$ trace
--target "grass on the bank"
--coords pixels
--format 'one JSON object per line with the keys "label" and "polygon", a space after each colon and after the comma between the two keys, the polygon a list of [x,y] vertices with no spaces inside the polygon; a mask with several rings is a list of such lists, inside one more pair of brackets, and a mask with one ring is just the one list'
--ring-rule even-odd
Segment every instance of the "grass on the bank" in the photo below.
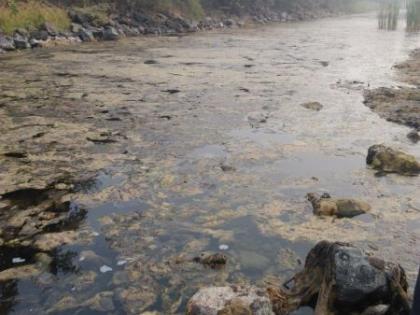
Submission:
{"label": "grass on the bank", "polygon": [[98,3],[100,4],[91,5],[79,6],[71,8],[75,11],[75,12],[80,13],[89,17],[92,24],[96,26],[100,26],[106,24],[109,20],[108,16],[111,10],[110,4],[106,3]]}
{"label": "grass on the bank", "polygon": [[17,28],[24,28],[28,30],[34,30],[40,27],[45,22],[51,23],[57,30],[67,30],[70,26],[70,20],[66,11],[65,10],[55,6],[41,2],[35,1],[29,1],[27,2],[14,2],[14,5],[0,3],[0,30],[7,34],[12,34]]}

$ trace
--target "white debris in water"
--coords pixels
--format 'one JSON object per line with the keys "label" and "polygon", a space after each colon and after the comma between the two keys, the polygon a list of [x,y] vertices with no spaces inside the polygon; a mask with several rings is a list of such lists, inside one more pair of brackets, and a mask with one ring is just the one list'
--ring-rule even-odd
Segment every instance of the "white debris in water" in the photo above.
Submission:
{"label": "white debris in water", "polygon": [[225,244],[221,244],[220,246],[219,244],[219,250],[224,251],[228,250],[229,248],[229,246]]}
{"label": "white debris in water", "polygon": [[16,257],[12,259],[12,263],[14,264],[23,263],[27,260],[25,259],[20,257]]}
{"label": "white debris in water", "polygon": [[125,260],[119,260],[118,262],[117,260],[117,265],[120,266],[122,266],[126,264],[128,262]]}
{"label": "white debris in water", "polygon": [[82,256],[79,258],[79,262],[81,262],[85,260],[85,258],[86,257]]}
{"label": "white debris in water", "polygon": [[113,269],[110,267],[106,265],[104,265],[100,267],[100,272],[103,273],[111,272]]}
{"label": "white debris in water", "polygon": [[94,231],[93,233],[92,231],[92,235],[96,237],[100,235],[98,232]]}

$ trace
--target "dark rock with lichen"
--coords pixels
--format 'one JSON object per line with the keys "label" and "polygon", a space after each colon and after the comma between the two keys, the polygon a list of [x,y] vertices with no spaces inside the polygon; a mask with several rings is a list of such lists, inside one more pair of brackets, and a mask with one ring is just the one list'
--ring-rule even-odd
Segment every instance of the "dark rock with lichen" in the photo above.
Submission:
{"label": "dark rock with lichen", "polygon": [[369,204],[363,201],[347,198],[341,198],[339,199],[333,198],[328,194],[324,194],[321,196],[315,193],[310,193],[306,195],[309,202],[310,201],[312,205],[314,214],[320,216],[335,216],[341,218],[345,217],[349,218],[363,214],[369,212],[371,208]]}
{"label": "dark rock with lichen", "polygon": [[414,176],[420,174],[420,164],[414,156],[405,153],[383,145],[374,145],[369,148],[366,160],[367,164],[376,170],[387,173],[397,173],[403,175],[407,175]]}

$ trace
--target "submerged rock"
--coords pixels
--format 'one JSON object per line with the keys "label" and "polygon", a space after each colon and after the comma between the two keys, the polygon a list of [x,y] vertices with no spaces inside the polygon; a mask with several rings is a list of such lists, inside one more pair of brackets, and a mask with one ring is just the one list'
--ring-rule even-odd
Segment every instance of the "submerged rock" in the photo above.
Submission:
{"label": "submerged rock", "polygon": [[311,202],[313,209],[314,214],[320,216],[336,216],[340,218],[344,218],[345,217],[349,218],[363,214],[368,212],[372,209],[368,203],[354,199],[345,199],[347,198],[339,199],[333,198],[328,194],[324,194],[320,196],[315,193],[307,193],[307,199]]}
{"label": "submerged rock", "polygon": [[301,104],[301,106],[307,109],[313,110],[316,111],[320,111],[323,107],[323,105],[321,103],[317,102],[309,102]]}
{"label": "submerged rock", "polygon": [[212,287],[200,289],[189,301],[187,307],[187,315],[270,315],[274,315],[271,303],[265,291],[252,286],[248,287],[228,286],[224,287]]}
{"label": "submerged rock", "polygon": [[407,175],[414,176],[420,174],[420,164],[414,156],[405,153],[401,151],[398,151],[386,146],[382,145],[374,145],[369,148],[367,157],[366,161],[368,165],[377,170],[388,173],[397,173],[403,175]]}
{"label": "submerged rock", "polygon": [[206,254],[204,253],[194,258],[193,261],[197,263],[201,263],[203,265],[208,266],[211,268],[219,268],[227,264],[227,259],[226,255],[220,253],[210,254]]}
{"label": "submerged rock", "polygon": [[247,115],[247,119],[251,127],[256,128],[260,126],[260,124],[262,124],[266,123],[270,115],[266,112],[252,112]]}

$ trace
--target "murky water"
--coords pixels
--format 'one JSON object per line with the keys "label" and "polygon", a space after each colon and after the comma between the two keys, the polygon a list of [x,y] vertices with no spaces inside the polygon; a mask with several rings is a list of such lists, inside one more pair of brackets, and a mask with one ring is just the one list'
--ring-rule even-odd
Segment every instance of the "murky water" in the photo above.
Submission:
{"label": "murky water", "polygon": [[[45,172],[66,167],[72,172],[94,171],[96,178],[78,187],[71,201],[89,212],[78,227],[79,241],[49,252],[53,259],[49,270],[28,279],[7,281],[0,286],[1,299],[0,314],[140,314],[149,310],[164,314],[183,314],[188,299],[200,286],[230,283],[281,283],[302,267],[306,253],[316,242],[324,239],[353,242],[376,255],[400,263],[406,270],[412,286],[420,257],[420,182],[418,178],[393,175],[378,177],[364,165],[367,148],[372,144],[387,143],[420,157],[420,149],[406,140],[407,128],[382,120],[362,104],[362,88],[401,85],[391,66],[407,58],[409,51],[419,45],[420,35],[378,31],[376,17],[372,15],[335,18],[309,22],[177,37],[129,39],[117,43],[104,43],[46,50],[0,57],[1,85],[5,100],[0,110],[6,110],[11,123],[22,128],[8,134],[10,146],[23,146],[30,151],[32,163],[52,162]],[[314,217],[304,195],[313,191],[363,199],[373,205],[372,213],[359,218],[336,220]],[[228,257],[228,265],[220,270],[209,269],[190,261],[204,251],[219,251],[220,247]],[[22,247],[0,256],[2,269],[10,268],[16,256],[26,260],[15,265],[32,263],[34,253]],[[325,106],[319,112],[308,110],[299,104],[316,100]],[[111,138],[86,141],[86,133],[99,132]],[[38,126],[21,127],[35,121]],[[55,122],[54,129],[46,125]]]}

